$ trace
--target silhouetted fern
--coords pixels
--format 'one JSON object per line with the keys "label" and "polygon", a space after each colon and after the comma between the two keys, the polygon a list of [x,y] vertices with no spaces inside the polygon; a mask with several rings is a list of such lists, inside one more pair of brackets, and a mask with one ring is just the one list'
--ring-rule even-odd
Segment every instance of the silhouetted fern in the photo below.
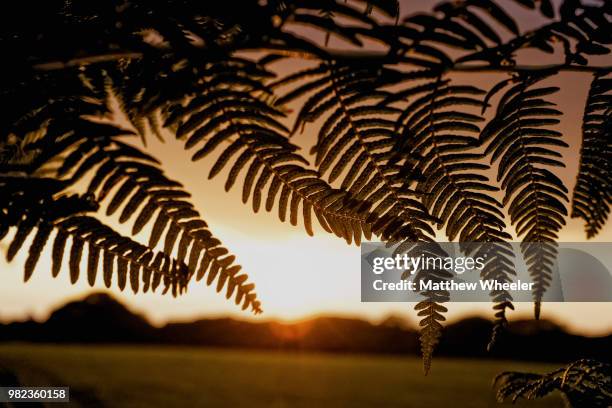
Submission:
{"label": "silhouetted fern", "polygon": [[[366,203],[371,210],[367,220],[371,225],[372,232],[391,245],[398,244],[396,251],[414,256],[421,255],[424,247],[415,243],[433,241],[433,231],[428,223],[435,220],[418,199],[417,194],[407,188],[409,184],[401,172],[402,166],[394,160],[395,119],[400,110],[380,104],[390,93],[379,88],[405,75],[376,65],[352,66],[322,62],[318,67],[289,75],[275,84],[276,87],[296,82],[298,86],[279,99],[278,103],[287,103],[308,94],[308,100],[302,105],[294,127],[294,131],[302,127],[308,122],[323,121],[318,133],[318,140],[313,149],[320,174],[329,173],[328,179],[330,183],[341,177],[341,189],[348,191],[355,199]],[[448,300],[448,292],[431,290],[421,293],[426,299],[415,306],[422,318],[421,340],[426,372],[428,372],[434,347],[440,337],[442,314],[447,309],[440,304]],[[417,279],[441,281],[453,276],[446,271],[429,271],[417,274]],[[437,255],[443,254],[441,248],[432,243],[437,251]]]}
{"label": "silhouetted fern", "polygon": [[[406,183],[400,176],[400,166],[391,163],[393,140],[394,116],[399,110],[375,104],[389,94],[376,89],[389,81],[389,77],[399,74],[376,66],[353,67],[323,63],[315,68],[294,74],[276,83],[276,88],[288,82],[301,82],[298,86],[279,99],[277,103],[288,103],[306,94],[310,94],[309,99],[302,105],[294,126],[294,132],[308,123],[324,119],[318,134],[318,140],[313,149],[315,153],[315,164],[322,175],[329,173],[328,180],[331,184],[338,179],[342,180],[340,189],[348,191],[354,199],[367,203],[372,210],[368,220],[371,224],[372,232],[387,241],[395,243],[430,240],[433,231],[426,221],[431,221],[422,205],[415,197],[414,193],[403,187]],[[368,89],[372,92],[362,92]]]}
{"label": "silhouetted fern", "polygon": [[531,400],[542,398],[555,391],[560,391],[564,397],[567,407],[582,408],[608,407],[612,405],[612,368],[610,364],[592,360],[582,359],[574,362],[565,367],[543,375],[539,374],[512,372],[502,372],[496,378],[493,385],[497,387],[497,398],[500,403],[510,398],[513,403],[522,398]]}
{"label": "silhouetted fern", "polygon": [[167,257],[172,257],[176,251],[176,258],[167,258],[180,265],[187,261],[187,267],[183,272],[186,283],[193,276],[199,281],[206,275],[206,283],[210,285],[217,281],[216,287],[218,292],[227,286],[227,297],[234,295],[237,304],[242,303],[243,308],[251,307],[254,312],[260,313],[260,303],[255,294],[253,284],[247,283],[248,275],[240,274],[241,266],[234,263],[235,258],[212,234],[192,204],[185,200],[191,195],[184,191],[181,184],[167,178],[158,166],[159,162],[152,157],[119,140],[121,128],[115,132],[112,128],[104,134],[101,130],[108,129],[109,125],[89,123],[85,121],[72,136],[55,146],[54,153],[62,156],[62,165],[57,172],[58,177],[67,176],[72,184],[95,169],[95,174],[90,180],[87,191],[98,202],[103,202],[115,187],[119,186],[107,205],[106,216],[112,215],[123,206],[119,219],[122,224],[135,216],[131,234],[137,234],[155,218],[147,247],[154,248],[163,240],[163,254]]}
{"label": "silhouetted fern", "polygon": [[77,214],[95,210],[97,206],[90,196],[58,196],[47,202],[48,193],[54,195],[61,192],[62,184],[56,180],[9,178],[1,178],[0,183],[5,194],[2,201],[2,209],[7,216],[4,220],[15,226],[17,230],[7,252],[7,260],[12,260],[18,252],[29,235],[36,229],[25,263],[24,282],[29,280],[44,248],[49,240],[53,230],[57,230],[52,247],[52,276],[57,277],[60,271],[67,239],[71,237],[71,242],[68,260],[70,282],[74,284],[79,279],[81,258],[85,244],[88,244],[88,281],[93,287],[98,269],[98,259],[103,255],[104,284],[110,288],[112,276],[116,272],[119,289],[124,290],[129,273],[130,286],[136,294],[138,290],[141,269],[145,293],[150,286],[154,291],[163,279],[165,290],[172,288],[173,295],[185,289],[188,276],[181,269],[181,265],[166,255],[158,253],[153,260],[154,252],[147,247],[120,235],[94,218]]}
{"label": "silhouetted fern", "polygon": [[541,78],[527,76],[517,78],[516,83],[501,97],[495,117],[482,132],[481,138],[487,145],[486,154],[491,156],[491,162],[499,161],[498,170],[498,178],[505,193],[503,200],[518,235],[524,237],[521,248],[534,283],[533,292],[535,307],[535,317],[539,317],[541,300],[552,279],[552,268],[556,254],[556,243],[558,232],[565,223],[567,212],[564,202],[568,201],[566,188],[561,180],[548,168],[555,167],[565,167],[564,163],[558,159],[563,155],[555,149],[569,147],[561,138],[561,133],[548,127],[560,123],[556,117],[562,113],[553,108],[554,104],[542,98],[557,92],[558,88],[552,87],[534,87]]}
{"label": "silhouetted fern", "polygon": [[[163,280],[166,293],[170,288],[175,296],[184,291],[188,280],[185,264],[177,262],[166,254],[153,252],[146,246],[140,244],[118,234],[92,217],[79,216],[66,219],[53,226],[58,230],[53,247],[53,272],[56,276],[61,264],[67,237],[71,237],[72,244],[69,254],[69,269],[71,283],[76,283],[80,275],[80,263],[85,244],[88,246],[87,271],[88,282],[91,286],[95,284],[100,257],[102,260],[103,280],[106,287],[111,287],[112,277],[115,273],[120,291],[124,289],[128,280],[134,293],[138,292],[141,280],[143,284],[142,292],[147,292],[150,287],[153,292]],[[41,230],[47,233],[46,229],[39,227],[38,232],[42,237]],[[30,257],[34,256],[31,250]],[[35,240],[40,236],[36,235]]]}
{"label": "silhouetted fern", "polygon": [[[229,190],[242,172],[246,169],[241,200],[245,203],[251,199],[254,213],[258,211],[264,198],[266,211],[271,211],[277,199],[279,219],[285,221],[288,209],[290,224],[297,225],[299,208],[301,204],[304,226],[309,235],[313,234],[311,218],[313,212],[323,228],[350,242],[354,239],[359,242],[363,233],[369,238],[369,231],[364,228],[364,217],[359,215],[366,209],[360,203],[356,203],[347,192],[333,188],[318,177],[316,172],[304,167],[309,162],[296,152],[298,147],[290,143],[286,135],[288,129],[276,119],[284,114],[271,102],[271,97],[264,84],[253,78],[253,71],[263,77],[269,74],[256,66],[234,60],[238,67],[233,64],[221,64],[211,68],[211,77],[207,78],[208,87],[199,95],[189,100],[185,106],[175,106],[165,123],[169,127],[176,126],[178,138],[186,138],[185,147],[189,149],[199,144],[203,145],[191,159],[197,160],[212,153],[221,143],[229,143],[228,147],[223,149],[209,173],[209,178],[215,177],[234,158],[224,189]],[[263,192],[268,185],[267,196]],[[264,92],[258,97],[257,92]]]}
{"label": "silhouetted fern", "polygon": [[[511,247],[508,242],[512,237],[507,233],[501,203],[491,195],[498,190],[482,172],[486,172],[490,167],[480,162],[482,154],[474,151],[480,144],[477,135],[481,131],[477,123],[485,121],[480,115],[468,112],[470,107],[482,107],[484,103],[481,99],[483,91],[475,87],[455,85],[440,75],[422,84],[401,89],[386,102],[406,101],[396,124],[398,137],[394,150],[396,155],[408,158],[404,166],[408,179],[417,179],[415,190],[423,196],[423,202],[429,213],[437,220],[438,228],[445,230],[449,240],[459,239],[461,249],[469,256],[480,257],[487,260],[481,271],[481,278],[488,280],[493,279],[503,282],[509,282],[515,274]],[[513,309],[512,298],[508,291],[491,291],[497,318],[489,348],[493,344],[501,326],[506,324],[506,308]]]}
{"label": "silhouetted fern", "polygon": [[572,217],[579,217],[584,220],[587,237],[591,238],[599,232],[607,220],[612,202],[612,168],[609,160],[612,154],[612,79],[608,73],[604,72],[595,73],[589,93],[585,109],[582,128],[581,162],[577,181],[574,188],[572,204]]}

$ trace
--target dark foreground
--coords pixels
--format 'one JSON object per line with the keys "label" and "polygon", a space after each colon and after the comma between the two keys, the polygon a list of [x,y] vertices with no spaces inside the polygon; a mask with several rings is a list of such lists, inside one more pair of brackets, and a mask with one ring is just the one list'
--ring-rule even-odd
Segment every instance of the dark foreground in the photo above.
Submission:
{"label": "dark foreground", "polygon": [[[5,344],[0,346],[0,365],[16,376],[23,385],[66,385],[71,387],[72,406],[103,407],[262,407],[406,407],[417,408],[454,407],[497,407],[490,385],[495,374],[503,370],[521,370],[543,372],[553,369],[555,365],[513,362],[435,359],[432,374],[423,377],[420,359],[409,357],[350,356],[219,350],[214,349],[124,346],[89,346]],[[562,403],[557,395],[536,403],[520,403],[514,406],[535,407],[558,407]],[[59,408],[62,404],[51,404]]]}

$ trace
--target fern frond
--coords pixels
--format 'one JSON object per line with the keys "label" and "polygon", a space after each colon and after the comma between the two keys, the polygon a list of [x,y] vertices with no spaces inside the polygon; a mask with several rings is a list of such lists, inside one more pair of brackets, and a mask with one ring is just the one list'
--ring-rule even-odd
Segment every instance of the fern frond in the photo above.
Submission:
{"label": "fern frond", "polygon": [[[433,10],[443,12],[445,17],[457,21],[461,21],[470,28],[474,35],[481,36],[497,44],[501,43],[501,39],[495,28],[473,11],[473,8],[486,12],[490,15],[495,15],[498,22],[512,32],[516,32],[518,28],[514,20],[494,3],[490,1],[456,1],[454,2],[443,2],[437,5]],[[479,39],[478,42],[481,45],[485,43]]]}
{"label": "fern frond", "polygon": [[68,263],[71,283],[76,283],[81,275],[80,266],[84,248],[88,244],[88,281],[93,287],[98,269],[98,262],[100,255],[104,255],[104,278],[106,286],[110,287],[112,274],[116,272],[119,288],[123,290],[129,277],[132,289],[136,293],[139,287],[139,271],[143,270],[144,291],[147,291],[152,282],[154,290],[163,279],[167,291],[171,286],[173,294],[177,295],[185,290],[188,280],[188,276],[182,265],[165,254],[158,254],[155,261],[153,257],[154,253],[147,247],[120,235],[94,218],[81,214],[96,211],[98,206],[90,196],[67,196],[62,193],[67,183],[58,180],[15,177],[2,177],[0,181],[0,190],[3,194],[0,203],[6,225],[16,227],[16,232],[7,252],[7,260],[12,260],[32,231],[36,232],[29,247],[24,269],[24,282],[30,279],[53,230],[57,230],[52,249],[52,274],[55,278],[60,270],[65,249],[69,238],[71,243],[68,259]]}
{"label": "fern frond", "polygon": [[[23,176],[9,176],[1,175],[0,180],[0,211],[3,215],[0,219],[0,225],[4,228],[15,227],[22,224],[24,220],[29,219],[24,225],[30,224],[35,225],[47,214],[52,214],[54,218],[65,217],[80,213],[97,210],[97,204],[88,198],[74,195],[67,197],[60,197],[67,186],[66,182],[55,179]],[[17,235],[24,235],[19,240],[23,243],[29,234],[22,232]],[[20,248],[21,244],[14,252]]]}
{"label": "fern frond", "polygon": [[560,391],[564,396],[569,406],[576,408],[607,407],[612,406],[612,367],[607,363],[587,359],[583,359],[574,362],[565,367],[553,371],[547,374],[537,374],[517,372],[504,372],[497,375],[494,382],[494,386],[497,390],[497,402],[503,402],[509,398],[514,403],[521,398],[529,400],[542,398],[554,391]]}
{"label": "fern frond", "polygon": [[68,138],[53,149],[53,153],[63,157],[63,164],[58,170],[58,175],[74,183],[90,172],[97,171],[89,183],[87,191],[99,202],[104,201],[118,185],[106,208],[106,215],[113,215],[121,209],[119,221],[123,223],[134,218],[132,233],[136,234],[155,219],[148,243],[148,248],[154,248],[162,240],[164,256],[173,257],[175,253],[177,264],[187,263],[187,281],[193,276],[199,281],[206,275],[208,285],[215,283],[218,293],[225,288],[227,298],[234,296],[237,304],[241,304],[243,309],[250,308],[257,314],[262,311],[252,284],[247,282],[248,275],[240,273],[241,266],[235,264],[235,257],[214,237],[196,209],[186,200],[190,195],[184,191],[181,184],[165,176],[156,159],[121,141],[116,136],[120,132],[104,131],[110,125],[94,124],[85,122]]}
{"label": "fern frond", "polygon": [[[119,221],[124,222],[134,218],[132,233],[136,234],[155,218],[147,246],[154,248],[161,240],[163,244],[163,253],[170,257],[176,249],[176,261],[187,262],[189,276],[195,276],[197,282],[206,276],[207,286],[217,282],[216,291],[220,292],[226,286],[226,298],[234,296],[236,304],[241,304],[243,309],[250,308],[256,313],[261,313],[260,303],[256,296],[253,285],[247,282],[248,276],[241,272],[241,266],[235,263],[235,258],[210,231],[207,224],[190,202],[184,199],[191,196],[183,190],[181,184],[168,179],[155,167],[140,163],[125,161],[126,156],[115,150],[120,160],[115,160],[111,154],[112,165],[98,171],[97,178],[93,180],[89,187],[91,193],[98,192],[99,197],[109,191],[114,183],[122,183],[107,207],[107,215],[112,215],[123,205]],[[99,191],[96,186],[98,180],[102,183]],[[137,208],[141,208],[136,218]]]}
{"label": "fern frond", "polygon": [[[111,228],[103,224],[93,217],[83,216],[75,216],[53,224],[58,231],[54,245],[53,269],[58,271],[62,261],[63,248],[66,244],[66,236],[71,236],[71,248],[69,254],[69,269],[71,283],[76,283],[80,275],[80,263],[83,250],[87,246],[88,251],[87,278],[90,285],[95,285],[98,270],[102,269],[104,283],[107,287],[111,286],[112,276],[116,275],[118,289],[124,290],[128,281],[133,292],[138,293],[142,281],[142,291],[146,293],[150,289],[154,292],[163,281],[164,287],[164,293],[171,289],[173,295],[177,296],[185,291],[188,283],[188,275],[186,265],[161,252],[156,253],[147,247],[117,233]],[[99,260],[101,256],[103,260],[102,268],[99,268]]]}
{"label": "fern frond", "polygon": [[[263,85],[249,84],[244,77],[245,73],[240,69],[230,73],[225,71],[226,78],[213,77],[210,82],[212,86],[201,95],[192,99],[183,107],[176,106],[166,122],[170,127],[177,121],[177,137],[186,137],[186,147],[203,146],[193,155],[193,160],[201,159],[214,151],[223,143],[229,143],[216,160],[208,177],[214,177],[233,160],[225,186],[227,191],[232,187],[241,173],[246,173],[243,185],[242,199],[245,204],[251,199],[254,212],[258,212],[264,199],[266,211],[271,211],[278,199],[278,213],[281,221],[285,221],[288,211],[290,224],[297,225],[301,204],[304,226],[309,235],[313,234],[311,219],[313,212],[322,228],[350,242],[359,242],[362,235],[370,236],[363,214],[366,208],[343,191],[334,189],[318,177],[318,173],[304,167],[308,162],[295,151],[299,148],[288,141],[287,130],[277,119],[283,115],[273,103],[257,93]],[[223,83],[227,81],[240,81],[245,87],[229,90]],[[267,196],[264,192],[267,186]]]}
{"label": "fern frond", "polygon": [[[515,36],[505,43],[467,54],[457,59],[457,62],[475,61],[479,60],[488,62],[496,66],[503,64],[513,64],[518,51],[522,49],[533,48],[548,54],[554,54],[558,45],[562,46],[566,64],[586,65],[590,56],[610,54],[610,44],[612,44],[611,29],[612,6],[609,2],[599,5],[593,5],[580,1],[568,1],[563,3],[559,9],[560,19],[551,22],[519,36]],[[540,4],[542,13],[551,19],[554,15],[554,11],[550,2],[541,1]],[[531,9],[536,3],[528,0]]]}
{"label": "fern frond", "polygon": [[[382,106],[377,103],[389,93],[377,89],[400,74],[377,66],[348,66],[335,63],[323,62],[315,69],[304,73],[298,86],[279,99],[279,103],[288,103],[302,95],[310,95],[299,111],[294,130],[308,123],[323,119],[315,148],[315,162],[321,175],[328,174],[329,183],[341,180],[341,189],[347,191],[356,199],[367,203],[372,208],[368,221],[372,223],[372,232],[388,242],[414,241],[429,241],[433,231],[427,222],[432,221],[414,193],[404,188],[405,182],[400,174],[401,166],[392,162],[394,139],[394,118],[399,111],[393,108]],[[282,80],[278,84],[288,83]]]}
{"label": "fern frond", "polygon": [[573,193],[572,204],[572,217],[581,217],[585,222],[585,230],[588,238],[595,236],[605,224],[608,218],[612,201],[612,167],[610,160],[612,153],[612,80],[609,73],[601,72],[595,75],[591,84],[584,112],[582,130],[582,141],[579,172]]}
{"label": "fern frond", "polygon": [[[379,89],[405,75],[374,65],[345,65],[337,63],[323,62],[317,68],[291,75],[275,84],[279,86],[298,81],[298,85],[278,100],[285,104],[304,95],[309,95],[298,115],[294,129],[302,128],[307,122],[323,121],[318,133],[318,140],[313,150],[316,154],[315,162],[321,174],[327,174],[330,183],[340,179],[342,188],[358,200],[365,202],[372,208],[368,221],[372,223],[372,232],[390,245],[399,244],[396,251],[416,256],[423,254],[425,249],[422,243],[433,241],[434,231],[428,223],[436,219],[430,216],[417,195],[406,187],[408,183],[401,171],[402,165],[393,161],[395,141],[395,118],[401,110],[380,104],[390,93]],[[449,293],[441,291],[432,290],[421,292],[425,299],[416,306],[422,319],[421,341],[425,372],[429,372],[433,351],[441,334],[443,314],[447,309],[440,304],[448,300]],[[431,271],[417,273],[416,279],[442,281],[452,276],[446,271]],[[435,250],[442,251],[438,244],[431,243]],[[429,75],[426,71],[409,76]]]}
{"label": "fern frond", "polygon": [[[492,279],[509,283],[515,274],[512,258],[511,237],[507,232],[501,203],[491,195],[499,190],[490,184],[489,179],[481,173],[488,171],[489,166],[482,163],[480,153],[471,153],[479,147],[478,134],[480,130],[477,124],[484,120],[480,115],[470,112],[470,107],[479,107],[483,105],[480,97],[484,92],[474,87],[455,85],[440,76],[424,84],[400,90],[387,101],[394,102],[400,94],[406,101],[396,126],[396,132],[399,136],[395,149],[396,154],[412,159],[403,164],[408,177],[417,178],[415,190],[422,195],[426,210],[437,220],[439,229],[444,229],[449,240],[459,239],[461,249],[470,256],[487,259],[481,271],[481,277],[486,280]],[[506,291],[493,291],[490,295],[495,303],[496,321],[490,348],[501,327],[506,324],[505,311],[513,308],[511,295]]]}
{"label": "fern frond", "polygon": [[[28,257],[25,264],[24,280],[29,280],[42,251],[52,231],[52,223],[56,220],[88,212],[96,211],[98,207],[88,196],[83,197],[75,195],[69,196],[62,195],[68,183],[54,179],[27,177],[0,177],[0,210],[3,216],[0,220],[0,229],[2,233],[0,238],[4,238],[10,227],[16,227],[17,229],[6,255],[9,262],[15,257],[29,235],[37,228],[36,234],[30,246]],[[67,236],[59,232],[56,242],[66,241]],[[59,265],[54,265],[52,269],[52,275],[56,277],[59,272]],[[54,257],[61,249],[54,247]]]}
{"label": "fern frond", "polygon": [[[439,342],[442,335],[443,326],[442,324],[446,319],[444,315],[448,310],[443,304],[450,300],[450,292],[443,290],[437,290],[433,289],[419,292],[424,299],[417,303],[414,308],[417,312],[417,316],[422,317],[419,322],[420,330],[419,338],[423,363],[423,369],[426,376],[430,372],[434,349]],[[401,248],[407,255],[413,257],[426,256],[443,257],[448,256],[437,243],[417,244],[412,244],[410,248]],[[453,274],[444,269],[437,269],[429,268],[425,270],[421,269],[414,276],[414,281],[430,281],[434,283],[438,283],[449,280],[453,278]]]}
{"label": "fern frond", "polygon": [[[498,66],[512,61],[512,54],[502,49],[501,38],[505,35],[500,28],[504,28],[515,36],[519,36],[519,28],[513,17],[494,0],[460,0],[458,1],[445,1],[438,4],[432,9],[437,13],[428,14],[420,13],[405,18],[402,26],[397,29],[397,34],[403,43],[398,49],[399,53],[404,56],[405,61],[415,65],[437,69],[453,65],[456,58],[451,57],[451,49],[461,51],[458,61],[469,60],[475,56],[487,55],[491,63]],[[500,52],[493,54],[488,52],[493,47],[489,47],[487,40],[499,45]]]}
{"label": "fern frond", "polygon": [[[362,0],[347,2],[338,0],[328,1],[299,1],[285,2],[278,15],[282,18],[283,24],[307,26],[312,30],[325,33],[325,46],[332,35],[354,46],[359,47],[363,46],[362,38],[373,40],[383,41],[387,39],[377,19],[372,15],[375,9],[378,14],[389,17],[399,18],[399,2],[395,0],[361,1]],[[317,52],[313,55],[322,56],[321,52]],[[291,40],[299,38],[291,36]]]}
{"label": "fern frond", "polygon": [[210,65],[207,60],[202,60],[200,66],[198,62],[202,58],[196,58],[192,61],[186,61],[180,62],[173,58],[166,57],[148,61],[137,59],[130,60],[107,69],[103,77],[103,88],[107,98],[116,98],[120,109],[141,138],[145,145],[148,133],[153,133],[157,138],[163,141],[161,115],[174,104],[179,103],[187,96],[197,92],[198,84]]}
{"label": "fern frond", "polygon": [[567,190],[560,179],[548,168],[553,167],[565,167],[564,163],[557,159],[562,156],[555,148],[568,146],[561,140],[562,134],[548,127],[560,123],[556,117],[562,113],[553,108],[554,104],[543,98],[556,92],[558,88],[533,87],[542,77],[520,76],[515,83],[501,98],[495,118],[489,122],[481,134],[481,140],[487,144],[486,154],[491,156],[491,162],[499,161],[498,178],[504,191],[504,205],[508,205],[508,213],[519,237],[524,237],[521,248],[534,283],[533,293],[535,304],[535,316],[539,317],[541,299],[552,278],[552,265],[556,255],[556,247],[557,233],[565,223],[567,195]]}

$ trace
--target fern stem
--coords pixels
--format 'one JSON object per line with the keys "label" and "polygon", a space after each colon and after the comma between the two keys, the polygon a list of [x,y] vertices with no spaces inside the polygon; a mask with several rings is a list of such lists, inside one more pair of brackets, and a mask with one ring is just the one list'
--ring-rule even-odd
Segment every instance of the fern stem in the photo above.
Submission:
{"label": "fern stem", "polygon": [[33,65],[32,68],[39,71],[51,71],[71,68],[94,63],[114,61],[122,59],[136,59],[144,57],[142,53],[138,52],[124,51],[126,52],[118,52],[106,54],[93,55],[69,59],[64,61],[60,60],[50,61],[38,63]]}
{"label": "fern stem", "polygon": [[[535,72],[551,70],[557,71],[580,72],[594,73],[604,70],[612,70],[612,65],[602,66],[566,64],[520,65],[497,66],[488,64],[484,65],[460,64],[433,68],[441,73],[452,72]],[[52,71],[72,68],[84,65],[127,59],[137,59],[144,58],[143,53],[128,51],[86,56],[63,60],[54,60],[33,64],[32,68],[36,71]],[[362,62],[366,61],[384,64],[395,64],[403,62],[401,57],[390,56],[387,52],[355,51],[336,51],[327,53],[327,60],[332,61],[343,61],[358,60]],[[299,52],[286,52],[285,55],[307,60],[321,60],[321,55],[309,54],[301,51]],[[266,50],[265,46],[258,51]],[[249,51],[248,48],[242,51]]]}
{"label": "fern stem", "polygon": [[578,72],[592,73],[602,71],[600,70],[612,69],[612,66],[588,66],[565,64],[533,65],[522,65],[500,66],[480,65],[458,64],[447,69],[447,71],[466,72],[508,72],[512,73],[517,72],[530,72],[553,71]]}

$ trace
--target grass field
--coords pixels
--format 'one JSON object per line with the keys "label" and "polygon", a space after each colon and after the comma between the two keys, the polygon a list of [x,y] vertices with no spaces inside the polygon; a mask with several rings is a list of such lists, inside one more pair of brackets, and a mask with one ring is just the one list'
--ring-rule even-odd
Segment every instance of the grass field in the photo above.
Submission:
{"label": "grass field", "polygon": [[[135,346],[67,346],[7,344],[0,346],[0,364],[17,375],[23,385],[66,385],[71,387],[73,406],[104,407],[311,407],[319,408],[358,407],[454,407],[487,407],[496,406],[490,384],[494,375],[501,370],[546,371],[554,367],[529,363],[435,359],[432,373],[424,378],[419,359],[407,357],[351,356],[299,354],[208,349]],[[535,407],[557,407],[561,405],[560,398],[553,396],[537,403],[521,403],[516,406]]]}

